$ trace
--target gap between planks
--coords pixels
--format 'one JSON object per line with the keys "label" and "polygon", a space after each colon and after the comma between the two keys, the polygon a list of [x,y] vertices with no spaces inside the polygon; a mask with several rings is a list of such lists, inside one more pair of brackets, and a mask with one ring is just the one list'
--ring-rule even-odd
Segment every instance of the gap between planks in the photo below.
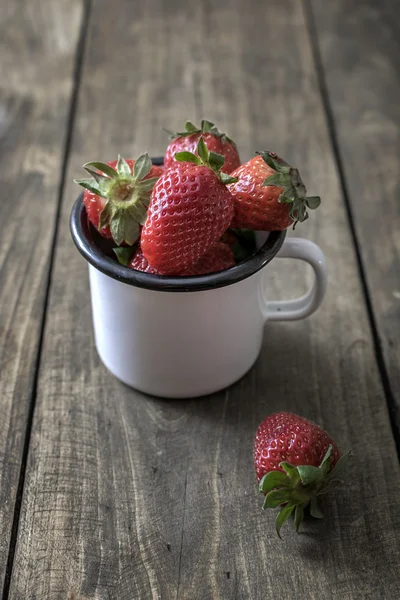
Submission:
{"label": "gap between planks", "polygon": [[304,19],[309,37],[311,50],[314,62],[318,85],[326,118],[333,155],[338,174],[339,183],[342,192],[352,240],[355,252],[357,268],[359,275],[372,337],[375,357],[386,401],[392,431],[399,460],[400,460],[400,431],[399,427],[400,417],[397,410],[394,393],[391,385],[384,357],[378,329],[366,276],[366,271],[355,226],[353,213],[339,145],[334,116],[327,86],[324,68],[319,47],[318,34],[310,0],[302,0],[304,15]]}
{"label": "gap between planks", "polygon": [[51,285],[52,274],[60,221],[62,200],[66,177],[68,161],[70,153],[73,128],[76,114],[79,90],[86,46],[87,35],[91,11],[91,0],[83,0],[83,13],[75,56],[73,74],[73,83],[67,121],[65,140],[62,155],[62,164],[59,184],[57,194],[57,207],[55,216],[54,229],[50,250],[49,264],[47,270],[42,321],[41,323],[32,389],[32,393],[28,416],[22,455],[20,473],[18,483],[11,534],[2,596],[2,600],[8,600],[12,575],[15,552],[18,535],[21,508],[24,489],[26,470],[35,409],[39,373],[46,322],[47,310]]}

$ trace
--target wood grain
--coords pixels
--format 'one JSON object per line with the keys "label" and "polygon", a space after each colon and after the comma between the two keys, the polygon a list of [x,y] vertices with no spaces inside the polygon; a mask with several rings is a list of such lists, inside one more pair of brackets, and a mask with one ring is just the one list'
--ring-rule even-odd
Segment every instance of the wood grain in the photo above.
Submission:
{"label": "wood grain", "polygon": [[[71,160],[65,192],[39,380],[38,397],[10,596],[11,600],[88,598],[120,600],[145,599],[278,599],[294,598],[359,600],[397,597],[400,590],[398,563],[400,555],[398,496],[400,492],[400,475],[349,232],[301,6],[296,0],[267,4],[252,0],[244,12],[240,0],[214,4],[153,1],[142,3],[97,1],[93,10]],[[237,138],[245,158],[257,149],[274,148],[301,169],[312,193],[324,192],[324,207],[298,232],[317,241],[326,252],[330,269],[330,291],[321,310],[313,318],[297,323],[268,325],[260,360],[249,374],[226,392],[193,401],[166,401],[145,396],[120,384],[101,366],[93,345],[86,266],[69,239],[68,216],[77,191],[70,180],[80,173],[79,165],[90,159],[147,151],[159,155],[166,141],[159,127],[175,128],[187,117],[198,120],[203,116],[215,120]],[[252,446],[255,429],[265,415],[280,408],[294,411],[324,424],[343,450],[352,447],[355,455],[346,487],[326,503],[327,521],[307,523],[301,537],[286,528],[283,542],[278,544],[273,529],[274,514],[262,513],[252,465]],[[296,293],[304,274],[281,263],[270,265],[272,294],[283,297]]]}
{"label": "wood grain", "polygon": [[367,283],[378,331],[379,340],[389,380],[388,386],[393,406],[393,419],[397,426],[398,443],[400,444],[400,237],[399,233],[400,211],[399,192],[400,116],[400,83],[398,75],[400,60],[398,4],[390,0],[381,1],[365,0],[350,3],[343,1],[324,3],[312,0],[313,13],[317,30],[317,37],[326,76],[326,82],[335,123],[348,193]]}
{"label": "wood grain", "polygon": [[74,57],[81,16],[81,1],[64,1],[55,4],[46,0],[29,2],[7,0],[2,3],[0,22],[0,70],[2,74],[0,82],[0,183],[1,191],[0,214],[1,229],[0,242],[0,399],[1,409],[0,434],[0,590],[3,585],[26,429],[32,394],[43,317],[52,240],[54,230],[65,136],[72,86]]}

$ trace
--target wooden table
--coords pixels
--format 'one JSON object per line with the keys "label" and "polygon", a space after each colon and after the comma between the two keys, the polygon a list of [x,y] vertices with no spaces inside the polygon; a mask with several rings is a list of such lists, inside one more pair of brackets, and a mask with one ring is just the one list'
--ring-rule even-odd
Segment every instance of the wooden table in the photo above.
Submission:
{"label": "wooden table", "polygon": [[[295,0],[261,1],[100,0],[87,4],[79,0],[4,0],[0,18],[1,89],[0,94],[1,187],[0,286],[1,325],[0,514],[0,579],[4,600],[267,599],[395,599],[400,597],[400,478],[399,465],[400,315],[399,153],[400,149],[400,24],[396,1]],[[268,325],[263,350],[255,367],[243,380],[224,392],[200,400],[168,401],[147,397],[119,383],[102,366],[94,348],[86,264],[71,243],[67,218],[78,191],[71,179],[82,176],[81,165],[88,160],[162,152],[168,140],[162,128],[178,129],[187,117],[198,123],[202,117],[214,120],[237,140],[244,160],[256,149],[274,149],[300,168],[312,194],[321,193],[324,204],[297,233],[318,243],[326,253],[330,274],[329,291],[322,308],[313,317],[297,323]],[[345,487],[326,501],[326,521],[308,521],[299,536],[286,526],[281,543],[273,531],[274,514],[263,513],[252,466],[253,435],[258,424],[268,413],[282,409],[297,412],[325,426],[341,447],[355,452]],[[271,265],[273,295],[284,297],[302,292],[306,271],[289,264]]]}

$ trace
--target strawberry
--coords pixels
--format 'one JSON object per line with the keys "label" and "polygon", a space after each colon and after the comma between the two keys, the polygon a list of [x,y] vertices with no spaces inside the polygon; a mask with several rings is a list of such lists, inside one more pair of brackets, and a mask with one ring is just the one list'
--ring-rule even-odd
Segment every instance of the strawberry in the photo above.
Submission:
{"label": "strawberry", "polygon": [[167,169],[157,182],[152,193],[146,221],[141,234],[141,248],[150,265],[161,274],[165,275],[181,273],[200,259],[219,238],[228,227],[233,215],[233,200],[225,184],[235,181],[220,170],[224,161],[223,157],[208,150],[201,136],[197,148],[198,157],[188,152],[177,153],[176,157],[179,162],[173,168]]}
{"label": "strawberry", "polygon": [[280,538],[280,528],[293,512],[295,513],[295,525],[297,532],[303,519],[304,509],[309,506],[312,517],[320,518],[323,516],[319,506],[319,496],[329,490],[337,482],[351,455],[351,451],[341,456],[333,439],[320,427],[304,418],[284,411],[269,416],[260,424],[256,433],[254,448],[254,463],[260,491],[266,495],[263,508],[282,507],[276,519],[276,529]]}
{"label": "strawberry", "polygon": [[188,151],[196,154],[197,145],[200,137],[202,136],[209,151],[222,155],[225,160],[222,171],[228,174],[240,165],[240,159],[236,145],[225,133],[220,133],[213,123],[207,120],[203,120],[199,129],[189,121],[185,125],[185,131],[177,133],[169,132],[173,140],[168,146],[164,156],[164,164],[166,168],[171,167],[175,165],[175,153],[183,151]]}
{"label": "strawberry", "polygon": [[237,243],[237,239],[238,239],[235,233],[232,229],[227,229],[223,234],[220,239],[220,241],[227,245],[231,248]]}
{"label": "strawberry", "polygon": [[291,167],[274,153],[266,151],[254,157],[231,173],[232,177],[237,178],[237,182],[230,185],[229,189],[235,200],[235,216],[231,226],[235,227],[270,231],[287,229],[293,222],[293,229],[298,221],[302,222],[308,218],[307,208],[316,209],[321,201],[319,197],[306,197],[306,189],[296,168]]}
{"label": "strawberry", "polygon": [[153,274],[159,274],[154,268],[150,266],[142,251],[140,247],[139,247],[127,265],[132,269]]}
{"label": "strawberry", "polygon": [[217,272],[235,266],[235,258],[231,249],[225,244],[221,242],[216,242],[196,263],[184,270],[181,274],[187,276],[207,274]]}
{"label": "strawberry", "polygon": [[141,225],[145,222],[151,191],[157,178],[162,174],[163,169],[153,165],[147,153],[135,160],[125,161],[121,156],[117,160],[106,163],[98,162],[87,162],[83,167],[93,178],[87,179],[74,180],[85,189],[83,201],[90,221],[99,231],[103,237],[112,238],[118,246],[124,243],[131,245],[138,239]]}
{"label": "strawberry", "polygon": [[[227,245],[217,241],[197,262],[180,273],[176,273],[176,275],[186,276],[201,275],[216,272],[235,266],[235,261],[233,253]],[[120,263],[128,265],[132,269],[154,274],[159,274],[148,262],[140,248],[138,248],[128,263],[125,258],[125,249],[114,249],[122,251],[116,254]]]}

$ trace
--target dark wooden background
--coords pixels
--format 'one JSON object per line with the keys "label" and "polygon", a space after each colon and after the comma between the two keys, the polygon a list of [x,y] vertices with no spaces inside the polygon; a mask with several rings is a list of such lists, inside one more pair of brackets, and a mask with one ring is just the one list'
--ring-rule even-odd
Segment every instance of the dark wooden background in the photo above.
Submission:
{"label": "dark wooden background", "polygon": [[[400,597],[400,476],[396,443],[399,450],[400,330],[400,208],[399,199],[400,101],[400,23],[396,0],[268,0],[228,1],[139,0],[57,0],[4,0],[0,16],[0,224],[0,370],[0,582],[4,600],[288,599],[393,600]],[[162,127],[177,129],[187,117],[197,122],[204,117],[215,121],[238,141],[244,160],[256,149],[274,149],[300,168],[311,192],[323,195],[323,206],[297,233],[317,242],[326,253],[330,275],[329,292],[322,308],[311,318],[297,323],[268,325],[261,357],[253,370],[233,388],[201,400],[175,401],[149,398],[120,384],[101,366],[93,345],[86,265],[71,243],[67,220],[78,189],[72,182],[86,160],[134,156],[143,151],[159,156],[168,142]],[[346,486],[327,501],[325,522],[307,522],[300,537],[287,527],[280,543],[273,532],[274,514],[262,513],[252,463],[254,429],[268,413],[282,408],[300,413],[326,427],[342,449],[355,451]],[[296,295],[304,288],[305,270],[271,264],[271,288],[275,296]]]}

